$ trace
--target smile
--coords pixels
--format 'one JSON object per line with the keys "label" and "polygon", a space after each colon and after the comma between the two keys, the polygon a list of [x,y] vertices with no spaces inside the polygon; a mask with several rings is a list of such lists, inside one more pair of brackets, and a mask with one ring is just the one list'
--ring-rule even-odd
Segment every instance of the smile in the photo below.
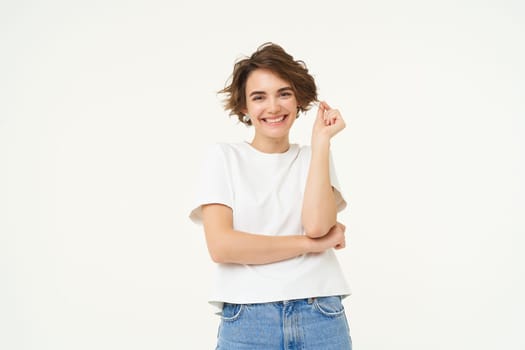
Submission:
{"label": "smile", "polygon": [[289,115],[283,115],[278,117],[272,118],[264,118],[260,119],[266,124],[271,125],[278,125],[282,123],[288,116]]}

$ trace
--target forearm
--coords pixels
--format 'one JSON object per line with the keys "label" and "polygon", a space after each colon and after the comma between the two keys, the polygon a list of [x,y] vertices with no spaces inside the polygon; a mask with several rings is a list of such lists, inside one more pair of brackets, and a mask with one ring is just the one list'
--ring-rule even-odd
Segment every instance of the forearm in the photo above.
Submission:
{"label": "forearm", "polygon": [[320,237],[326,234],[336,222],[337,218],[337,210],[329,172],[329,155],[330,140],[319,140],[316,143],[312,143],[312,152],[311,159],[303,201],[302,214],[302,222],[306,232],[311,237]]}
{"label": "forearm", "polygon": [[267,264],[289,259],[308,253],[320,253],[330,248],[338,249],[344,247],[344,224],[334,225],[328,234],[318,238],[313,238],[308,235],[300,235],[274,236],[244,232],[233,229],[233,220],[231,208],[218,204],[210,204],[202,207],[204,228],[208,249],[212,260],[218,263],[247,264]]}
{"label": "forearm", "polygon": [[279,236],[271,236],[249,233],[233,230],[224,231],[213,239],[208,239],[208,248],[211,256],[214,261],[220,263],[251,264],[265,264],[290,259],[309,252],[312,250],[312,239],[303,235]]}

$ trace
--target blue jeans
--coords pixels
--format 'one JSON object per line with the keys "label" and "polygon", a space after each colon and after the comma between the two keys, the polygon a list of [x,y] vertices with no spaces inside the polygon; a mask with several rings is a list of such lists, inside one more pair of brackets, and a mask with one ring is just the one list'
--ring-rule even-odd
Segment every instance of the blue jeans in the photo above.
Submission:
{"label": "blue jeans", "polygon": [[310,350],[351,350],[352,347],[348,324],[340,296],[333,296],[256,304],[224,304],[219,328],[217,350],[293,350],[297,349]]}

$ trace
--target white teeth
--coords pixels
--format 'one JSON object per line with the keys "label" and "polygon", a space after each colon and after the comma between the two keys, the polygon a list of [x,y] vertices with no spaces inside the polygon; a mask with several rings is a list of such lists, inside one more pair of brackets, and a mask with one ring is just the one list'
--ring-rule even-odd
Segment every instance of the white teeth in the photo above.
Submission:
{"label": "white teeth", "polygon": [[284,121],[284,116],[281,117],[272,119],[269,118],[265,118],[266,122],[271,123],[277,123],[282,121],[283,119]]}

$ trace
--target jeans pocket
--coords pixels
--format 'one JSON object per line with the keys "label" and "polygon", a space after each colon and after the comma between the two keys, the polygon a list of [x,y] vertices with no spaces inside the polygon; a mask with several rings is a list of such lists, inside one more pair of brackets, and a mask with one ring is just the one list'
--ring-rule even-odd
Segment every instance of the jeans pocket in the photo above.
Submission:
{"label": "jeans pocket", "polygon": [[244,304],[236,304],[224,303],[223,309],[221,315],[221,319],[224,321],[228,322],[232,322],[238,319],[241,315],[243,310],[244,310],[245,306]]}
{"label": "jeans pocket", "polygon": [[314,308],[318,311],[323,315],[327,317],[337,317],[343,315],[345,311],[340,296],[330,296],[326,297],[316,297],[313,303]]}

